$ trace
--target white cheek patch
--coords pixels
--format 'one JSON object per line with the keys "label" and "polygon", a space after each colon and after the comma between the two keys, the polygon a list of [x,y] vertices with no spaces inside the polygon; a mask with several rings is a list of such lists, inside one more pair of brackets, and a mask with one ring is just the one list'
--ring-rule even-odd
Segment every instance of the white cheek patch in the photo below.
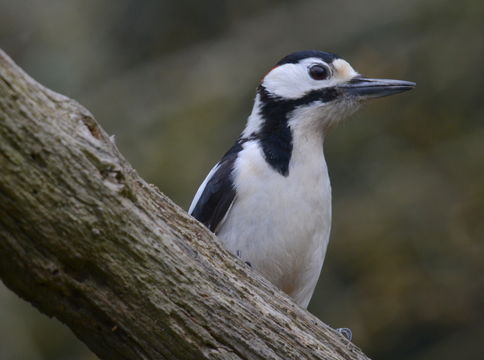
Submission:
{"label": "white cheek patch", "polygon": [[311,85],[308,79],[306,68],[300,64],[285,64],[275,68],[267,74],[262,83],[262,84],[270,93],[284,98],[293,99],[303,96],[307,91],[311,90]]}
{"label": "white cheek patch", "polygon": [[316,80],[310,77],[307,70],[314,64],[322,64],[326,66],[328,65],[318,58],[307,58],[295,64],[290,63],[278,66],[271,70],[264,78],[262,84],[269,92],[277,96],[288,99],[295,99],[300,98],[312,90],[316,90],[334,86],[347,81],[360,74],[353,69],[349,63],[342,59],[337,59],[333,61],[332,65],[334,72],[328,80]]}
{"label": "white cheek patch", "polygon": [[334,77],[340,80],[341,80],[341,82],[350,80],[354,77],[359,75],[351,66],[348,62],[342,59],[335,59],[332,64],[335,70],[335,72]]}

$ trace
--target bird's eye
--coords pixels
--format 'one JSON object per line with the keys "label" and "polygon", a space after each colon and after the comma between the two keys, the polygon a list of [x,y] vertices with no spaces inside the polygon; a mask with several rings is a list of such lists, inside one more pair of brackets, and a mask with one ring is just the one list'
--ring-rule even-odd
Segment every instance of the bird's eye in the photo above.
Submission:
{"label": "bird's eye", "polygon": [[315,80],[324,80],[328,78],[330,74],[329,70],[326,66],[318,64],[319,65],[314,65],[309,68],[309,75]]}

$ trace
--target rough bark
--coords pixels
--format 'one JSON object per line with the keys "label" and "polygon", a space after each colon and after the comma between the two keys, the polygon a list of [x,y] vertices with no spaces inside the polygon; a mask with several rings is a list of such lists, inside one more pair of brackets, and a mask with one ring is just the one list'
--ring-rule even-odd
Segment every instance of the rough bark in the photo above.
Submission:
{"label": "rough bark", "polygon": [[89,112],[75,101],[46,89],[28,76],[0,49],[0,277],[7,286],[49,316],[54,316],[64,323],[102,359],[368,359],[358,349],[316,318],[298,306],[254,271],[223,249],[209,231],[152,186],[143,181],[121,155],[114,144]]}

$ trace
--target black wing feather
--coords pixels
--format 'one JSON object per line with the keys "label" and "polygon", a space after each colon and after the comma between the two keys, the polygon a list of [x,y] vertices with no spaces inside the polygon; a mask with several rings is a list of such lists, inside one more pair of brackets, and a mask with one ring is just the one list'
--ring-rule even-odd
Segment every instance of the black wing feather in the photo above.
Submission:
{"label": "black wing feather", "polygon": [[214,232],[226,214],[234,200],[236,194],[232,174],[234,168],[234,164],[238,154],[242,149],[242,145],[244,141],[240,139],[222,158],[216,171],[209,180],[206,185],[191,214],[194,217],[205,225],[209,229]]}

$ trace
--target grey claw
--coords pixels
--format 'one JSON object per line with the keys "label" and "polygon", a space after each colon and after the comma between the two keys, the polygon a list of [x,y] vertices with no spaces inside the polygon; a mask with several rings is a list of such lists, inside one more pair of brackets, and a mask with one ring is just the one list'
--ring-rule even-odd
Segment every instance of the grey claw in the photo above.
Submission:
{"label": "grey claw", "polygon": [[336,331],[337,331],[344,337],[349,341],[353,340],[352,339],[352,333],[351,329],[347,328],[337,328]]}
{"label": "grey claw", "polygon": [[[241,252],[240,250],[236,250],[236,256],[240,258],[241,260]],[[251,263],[247,261],[244,262],[250,267],[252,267]]]}

